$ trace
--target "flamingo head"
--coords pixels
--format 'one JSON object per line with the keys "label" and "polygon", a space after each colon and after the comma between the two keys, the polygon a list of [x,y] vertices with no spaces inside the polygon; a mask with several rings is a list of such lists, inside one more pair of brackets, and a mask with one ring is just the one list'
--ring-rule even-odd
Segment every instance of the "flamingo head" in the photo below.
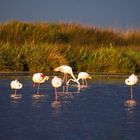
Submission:
{"label": "flamingo head", "polygon": [[11,81],[10,85],[11,87],[11,89],[21,89],[22,88],[22,84],[17,80],[13,80],[15,81]]}
{"label": "flamingo head", "polygon": [[57,67],[53,70],[57,72],[58,71],[60,71],[60,69],[61,68]]}
{"label": "flamingo head", "polygon": [[43,80],[48,80],[49,78],[49,76],[46,76],[42,73],[40,73],[40,76],[42,80],[45,79]]}
{"label": "flamingo head", "polygon": [[135,85],[138,81],[138,77],[135,75],[133,74],[129,76],[130,77],[126,79],[125,82],[127,85]]}

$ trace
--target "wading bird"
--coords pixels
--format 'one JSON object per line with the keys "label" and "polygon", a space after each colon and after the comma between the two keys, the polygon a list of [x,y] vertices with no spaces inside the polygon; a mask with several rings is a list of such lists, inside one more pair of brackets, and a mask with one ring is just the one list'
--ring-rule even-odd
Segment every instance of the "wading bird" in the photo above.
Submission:
{"label": "wading bird", "polygon": [[51,82],[53,87],[55,88],[55,100],[57,101],[58,96],[57,95],[57,88],[61,87],[62,85],[63,80],[60,78],[56,76],[55,75]]}
{"label": "wading bird", "polygon": [[127,102],[131,104],[132,103],[134,102],[133,98],[133,94],[132,87],[134,85],[138,82],[138,77],[134,74],[133,74],[129,76],[130,77],[125,80],[126,85],[130,86],[131,88],[131,90],[130,95],[131,99],[127,101]]}
{"label": "wading bird", "polygon": [[[54,69],[54,71],[59,71],[63,73],[64,73],[63,81],[65,81],[66,85],[66,94],[68,90],[68,84],[67,81],[68,83],[67,74],[70,74],[75,82],[79,85],[77,86],[80,86],[80,84],[78,80],[76,79],[74,75],[71,67],[66,65],[62,65]],[[64,87],[63,88],[64,90]]]}
{"label": "wading bird", "polygon": [[49,76],[46,76],[42,73],[37,73],[33,74],[32,80],[35,86],[37,83],[38,88],[37,89],[37,95],[39,95],[39,92],[40,84],[44,83],[45,81],[49,79]]}
{"label": "wading bird", "polygon": [[11,81],[10,85],[11,89],[15,90],[14,91],[14,94],[10,96],[12,97],[16,97],[18,95],[16,93],[17,89],[21,89],[22,88],[22,84],[17,80],[12,80],[14,81]]}
{"label": "wading bird", "polygon": [[59,71],[63,73],[64,73],[63,81],[64,79],[67,84],[67,74],[70,74],[75,81],[75,83],[76,81],[79,86],[79,83],[75,77],[74,75],[71,67],[66,65],[61,65],[63,66],[60,66],[54,69],[54,71]]}
{"label": "wading bird", "polygon": [[[82,82],[82,86],[87,86],[88,84],[87,83],[87,79],[91,79],[91,76],[86,72],[81,72],[78,74],[78,78],[76,79],[78,82],[81,78]],[[71,81],[75,82],[75,79],[69,79],[67,83],[68,85],[70,81]]]}
{"label": "wading bird", "polygon": [[77,81],[78,79],[78,82],[81,78],[82,80],[82,86],[87,86],[88,84],[87,83],[87,79],[91,79],[91,76],[86,72],[80,72],[78,75]]}

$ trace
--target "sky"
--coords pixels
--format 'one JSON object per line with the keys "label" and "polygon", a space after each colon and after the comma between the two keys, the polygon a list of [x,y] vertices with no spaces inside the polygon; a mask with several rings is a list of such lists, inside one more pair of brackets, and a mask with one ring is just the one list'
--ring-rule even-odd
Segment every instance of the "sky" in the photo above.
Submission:
{"label": "sky", "polygon": [[0,23],[3,23],[8,21],[13,20],[32,22],[56,22],[77,23],[85,25],[92,26],[107,28],[121,28],[125,29],[132,28],[140,29],[140,0],[0,0]]}

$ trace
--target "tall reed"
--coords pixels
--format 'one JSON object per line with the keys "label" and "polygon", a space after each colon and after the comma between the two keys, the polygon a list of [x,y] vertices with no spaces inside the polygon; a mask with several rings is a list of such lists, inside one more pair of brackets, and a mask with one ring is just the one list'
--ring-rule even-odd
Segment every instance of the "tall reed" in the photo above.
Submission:
{"label": "tall reed", "polygon": [[97,49],[91,49],[93,48],[88,46],[86,47],[77,47],[73,50],[72,46],[67,49],[66,57],[71,61],[69,62],[75,69],[75,71],[81,71],[98,72],[103,72],[118,73],[122,73],[135,72],[136,68],[136,64],[133,61],[133,59],[124,53],[119,51],[120,50],[110,47],[105,47]]}
{"label": "tall reed", "polygon": [[42,71],[46,72],[51,71],[57,66],[65,64],[72,66],[74,71],[104,72],[119,73],[125,73],[140,72],[140,65],[139,61],[140,55],[139,51],[140,49],[140,34],[139,30],[135,31],[126,31],[128,32],[120,31],[115,31],[111,29],[101,29],[94,27],[87,27],[79,24],[71,23],[30,23],[15,21],[11,21],[11,22],[0,24],[0,71]]}
{"label": "tall reed", "polygon": [[47,44],[26,44],[19,46],[12,46],[8,43],[4,44],[1,44],[0,47],[0,64],[1,70],[12,71],[51,71],[55,67],[58,65],[65,64],[63,63],[67,64],[68,62],[64,56],[60,54],[59,50],[53,45]]}

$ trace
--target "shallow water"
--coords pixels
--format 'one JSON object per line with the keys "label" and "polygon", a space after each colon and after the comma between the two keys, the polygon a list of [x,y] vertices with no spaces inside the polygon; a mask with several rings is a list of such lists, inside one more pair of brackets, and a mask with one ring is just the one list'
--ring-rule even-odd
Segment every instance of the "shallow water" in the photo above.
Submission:
{"label": "shallow water", "polygon": [[133,106],[129,106],[126,102],[130,97],[130,88],[124,84],[124,78],[118,78],[113,79],[108,77],[98,78],[89,81],[89,86],[86,88],[81,88],[80,93],[76,93],[77,89],[74,85],[69,88],[70,93],[68,95],[64,95],[60,94],[57,103],[54,99],[54,90],[51,86],[49,81],[41,85],[40,91],[43,95],[40,97],[32,97],[36,92],[36,88],[33,88],[32,81],[28,78],[22,79],[22,77],[19,77],[20,82],[23,83],[23,88],[17,91],[17,94],[22,94],[21,98],[17,99],[11,98],[10,96],[13,91],[11,90],[9,85],[11,80],[8,76],[0,80],[0,140],[139,140],[140,136],[140,85],[138,84],[133,88],[134,98],[137,104]]}

